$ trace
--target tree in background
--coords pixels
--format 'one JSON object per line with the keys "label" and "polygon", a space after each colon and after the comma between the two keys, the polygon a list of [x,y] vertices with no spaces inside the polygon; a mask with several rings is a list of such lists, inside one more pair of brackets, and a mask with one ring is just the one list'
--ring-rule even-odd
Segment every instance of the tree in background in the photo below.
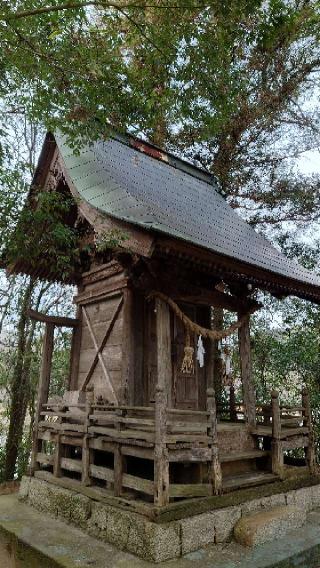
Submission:
{"label": "tree in background", "polygon": [[[13,479],[17,472],[22,475],[29,460],[32,436],[34,398],[39,374],[39,364],[41,353],[38,349],[40,326],[30,319],[28,313],[29,309],[41,310],[45,312],[62,309],[68,311],[71,305],[70,297],[58,286],[38,282],[29,277],[7,277],[3,275],[0,280],[0,335],[1,339],[0,360],[0,384],[4,393],[2,405],[5,411],[4,429],[5,445],[0,462],[0,479]],[[35,167],[39,144],[37,128],[28,122],[26,115],[22,115],[23,121],[14,114],[7,117],[6,126],[6,141],[0,173],[0,253],[5,256],[13,245],[20,241],[28,248],[28,254],[32,253],[25,234],[24,227],[20,227],[22,209]],[[68,368],[65,358],[66,346],[61,346],[58,341],[58,347],[55,356],[66,379],[68,374]],[[53,374],[53,384],[57,383],[56,379],[59,375],[58,369]],[[46,236],[50,232],[47,224]],[[45,253],[50,254],[48,246]],[[28,219],[29,224],[35,219]],[[40,236],[36,241],[40,243]]]}
{"label": "tree in background", "polygon": [[7,112],[18,112],[21,106],[34,118],[48,127],[63,129],[74,145],[79,136],[90,140],[107,134],[106,124],[140,133],[199,161],[216,176],[220,186],[234,207],[240,207],[253,222],[278,223],[285,220],[301,222],[318,218],[319,192],[318,178],[305,176],[293,169],[292,160],[304,151],[318,147],[319,118],[316,97],[319,80],[319,4],[314,0],[240,0],[236,2],[178,0],[172,4],[166,0],[138,1],[53,3],[52,7],[38,1],[17,2],[14,9],[6,2],[0,2],[0,37],[2,77],[0,87]]}

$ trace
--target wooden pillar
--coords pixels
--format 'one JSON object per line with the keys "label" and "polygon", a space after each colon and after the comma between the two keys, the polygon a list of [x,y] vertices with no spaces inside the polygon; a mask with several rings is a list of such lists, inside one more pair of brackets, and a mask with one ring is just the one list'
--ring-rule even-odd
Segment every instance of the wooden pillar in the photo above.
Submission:
{"label": "wooden pillar", "polygon": [[211,439],[211,452],[212,450],[211,462],[209,466],[210,476],[210,480],[212,484],[212,491],[214,495],[221,493],[222,487],[222,478],[221,467],[218,454],[217,426],[216,408],[215,395],[213,387],[212,388],[207,389],[207,400],[208,422],[208,434]]}
{"label": "wooden pillar", "polygon": [[[255,390],[252,377],[251,360],[250,337],[249,317],[240,328],[238,332],[240,361],[242,384],[246,420],[250,426],[255,426],[256,422],[256,401]],[[239,319],[243,315],[239,312]]]}
{"label": "wooden pillar", "polygon": [[90,466],[92,462],[92,451],[89,446],[89,442],[90,438],[89,433],[90,420],[90,416],[92,413],[92,407],[94,399],[94,393],[93,388],[89,387],[86,391],[86,401],[85,412],[84,429],[84,433],[82,445],[82,477],[81,481],[83,485],[88,486],[91,484],[90,470]]}
{"label": "wooden pillar", "polygon": [[272,472],[277,475],[283,477],[284,459],[281,438],[281,418],[279,400],[279,395],[277,391],[272,391],[271,396],[272,428]]}
{"label": "wooden pillar", "polygon": [[78,326],[73,327],[72,334],[71,348],[70,359],[70,366],[69,379],[67,387],[67,390],[76,390],[79,388],[78,383],[79,370],[80,352],[81,347],[82,325],[82,313],[81,306],[77,306],[77,319],[79,322]]}
{"label": "wooden pillar", "polygon": [[43,345],[41,370],[38,388],[38,392],[35,416],[33,438],[33,448],[31,462],[31,473],[33,474],[37,467],[36,457],[41,448],[42,442],[38,440],[38,425],[41,418],[41,414],[43,407],[43,405],[47,403],[48,399],[50,382],[54,341],[54,335],[55,325],[52,323],[46,323]]}
{"label": "wooden pillar", "polygon": [[157,385],[164,388],[168,407],[171,407],[172,399],[172,371],[171,348],[170,310],[168,305],[157,297],[155,302],[156,318],[157,353]]}
{"label": "wooden pillar", "polygon": [[154,479],[155,487],[154,500],[155,504],[162,506],[169,503],[169,464],[168,451],[166,445],[166,419],[167,415],[166,410],[171,402],[172,369],[171,360],[171,343],[170,320],[170,313],[168,305],[158,298],[155,299],[156,320],[157,352],[157,382],[155,396],[155,440],[154,463]]}
{"label": "wooden pillar", "polygon": [[304,423],[303,425],[308,428],[309,433],[308,434],[308,446],[306,449],[306,458],[307,464],[311,474],[316,474],[316,465],[315,444],[313,427],[311,407],[310,400],[310,396],[308,391],[305,387],[302,391],[302,402]]}
{"label": "wooden pillar", "polygon": [[[213,362],[213,384],[215,393],[216,401],[220,404],[222,403],[223,381],[223,365],[220,351],[219,346],[219,340],[215,340],[212,342]],[[213,329],[220,331],[223,329],[223,323],[224,313],[223,308],[213,307]]]}
{"label": "wooden pillar", "polygon": [[169,504],[169,462],[165,439],[166,435],[166,409],[167,405],[165,389],[161,386],[157,384],[155,395],[155,438],[154,461],[154,503],[159,506],[163,506]]}
{"label": "wooden pillar", "polygon": [[133,311],[133,293],[130,288],[126,288],[123,293],[123,334],[122,343],[123,347],[122,356],[122,388],[120,404],[134,405],[134,344]]}

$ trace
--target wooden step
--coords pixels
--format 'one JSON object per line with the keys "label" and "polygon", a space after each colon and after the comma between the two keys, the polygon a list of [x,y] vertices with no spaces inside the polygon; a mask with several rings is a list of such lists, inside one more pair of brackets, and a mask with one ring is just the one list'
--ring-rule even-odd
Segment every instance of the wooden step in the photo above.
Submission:
{"label": "wooden step", "polygon": [[244,473],[229,476],[224,476],[222,482],[222,486],[224,491],[231,491],[248,487],[252,487],[269,483],[271,483],[279,479],[277,476],[269,472],[263,472],[252,471]]}
{"label": "wooden step", "polygon": [[[294,436],[303,435],[308,435],[309,431],[307,427],[301,427],[297,428],[283,428],[281,431],[281,439],[282,439]],[[267,437],[272,437],[272,427],[270,426],[258,425],[250,431],[253,435]]]}
{"label": "wooden step", "polygon": [[223,453],[219,454],[219,459],[221,463],[231,462],[238,461],[255,459],[263,457],[270,455],[270,452],[257,449],[235,453],[230,451],[227,455]]}

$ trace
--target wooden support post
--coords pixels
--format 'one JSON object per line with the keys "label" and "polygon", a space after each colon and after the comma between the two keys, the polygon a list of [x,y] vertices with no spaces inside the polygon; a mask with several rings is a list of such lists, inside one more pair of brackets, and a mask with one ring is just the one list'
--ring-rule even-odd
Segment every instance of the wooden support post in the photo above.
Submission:
{"label": "wooden support post", "polygon": [[162,386],[157,385],[155,395],[155,439],[154,462],[154,503],[159,506],[163,506],[169,504],[169,459],[165,441],[166,431],[166,408],[167,406],[165,390]]}
{"label": "wooden support post", "polygon": [[168,407],[171,407],[172,393],[171,394],[172,386],[172,372],[171,349],[170,309],[168,305],[157,297],[155,301],[156,317],[157,354],[157,384],[164,388]]}
{"label": "wooden support post", "polygon": [[82,314],[81,307],[77,305],[77,320],[79,324],[73,328],[70,358],[70,369],[69,373],[68,390],[77,390],[78,386],[79,365],[80,359],[81,340],[82,332]]}
{"label": "wooden support post", "polygon": [[[122,483],[124,468],[124,457],[121,450],[121,444],[116,442],[114,450],[114,493],[116,497],[120,497],[122,493]],[[115,414],[119,417],[123,416],[123,410],[117,409]],[[121,430],[121,422],[117,422],[116,429],[120,432]]]}
{"label": "wooden support post", "polygon": [[123,334],[122,343],[123,347],[122,356],[122,379],[121,400],[121,404],[134,405],[134,367],[135,363],[134,354],[134,344],[133,299],[133,293],[130,288],[126,288],[123,293]]}
{"label": "wooden support post", "polygon": [[84,434],[82,444],[82,477],[81,481],[83,485],[87,486],[91,485],[90,467],[92,460],[92,451],[89,446],[89,442],[90,436],[89,437],[90,416],[92,413],[92,407],[94,399],[94,395],[93,388],[88,387],[86,391],[86,402],[85,413],[84,430]]}
{"label": "wooden support post", "polygon": [[[256,401],[255,390],[252,377],[251,360],[250,335],[249,317],[240,328],[238,332],[240,361],[243,395],[245,410],[245,416],[248,424],[254,427],[256,423]],[[239,320],[242,315],[243,314],[239,313]]]}
{"label": "wooden support post", "polygon": [[235,394],[235,389],[233,385],[231,385],[230,388],[230,397],[229,401],[230,407],[230,419],[232,422],[236,422],[238,418],[237,417],[236,405]]}
{"label": "wooden support post", "polygon": [[217,427],[216,406],[214,388],[207,388],[207,400],[208,422],[208,434],[211,439],[211,449],[212,453],[211,462],[209,466],[210,476],[210,480],[212,484],[212,493],[216,495],[222,492],[222,475],[218,452]]}
{"label": "wooden support post", "polygon": [[166,407],[170,405],[171,399],[172,369],[171,360],[171,343],[170,320],[170,313],[168,305],[158,298],[155,299],[156,318],[157,354],[157,382],[155,396],[155,439],[154,462],[154,479],[155,487],[154,500],[155,504],[162,506],[169,503],[169,461],[165,438],[166,438]]}
{"label": "wooden support post", "polygon": [[277,391],[272,391],[271,396],[272,428],[272,472],[277,475],[283,478],[284,459],[281,438],[281,418],[279,400],[279,395]]}
{"label": "wooden support post", "polygon": [[61,462],[62,452],[61,435],[59,432],[56,436],[56,443],[54,455],[53,471],[53,475],[56,477],[61,477]]}
{"label": "wooden support post", "polygon": [[38,441],[38,426],[41,416],[41,412],[44,404],[46,404],[48,400],[50,381],[51,371],[54,340],[54,336],[55,324],[51,323],[46,323],[42,355],[42,363],[38,389],[38,393],[34,423],[33,440],[33,448],[31,460],[31,475],[38,468],[36,459],[38,451],[41,451],[42,441]]}
{"label": "wooden support post", "polygon": [[304,408],[303,412],[304,426],[308,428],[309,434],[308,432],[309,443],[306,449],[306,458],[307,464],[311,474],[315,474],[317,469],[316,464],[315,444],[314,435],[312,416],[310,400],[310,396],[308,391],[305,387],[302,391],[302,407]]}

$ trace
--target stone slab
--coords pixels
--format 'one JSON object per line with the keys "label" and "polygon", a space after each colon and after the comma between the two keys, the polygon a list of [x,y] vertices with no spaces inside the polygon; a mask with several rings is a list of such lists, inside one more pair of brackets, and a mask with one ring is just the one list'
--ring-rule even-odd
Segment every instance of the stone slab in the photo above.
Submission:
{"label": "stone slab", "polygon": [[[19,554],[19,568],[87,568],[91,566],[95,568],[153,568],[155,564],[118,550],[113,546],[99,541],[57,519],[53,519],[18,501],[16,495],[0,496],[0,554],[1,568],[8,568],[6,561],[13,561],[11,555]],[[220,545],[211,545],[204,549],[192,552],[181,558],[161,564],[161,568],[298,568],[318,568],[320,564],[320,526],[308,524],[303,527],[288,534],[284,538],[253,548],[245,548],[234,542]]]}
{"label": "stone slab", "polygon": [[235,526],[234,531],[234,536],[237,542],[242,545],[251,547],[259,545],[269,541],[273,541],[284,536],[287,533],[304,525],[306,521],[306,511],[296,506],[280,506],[250,514],[241,518]]}

